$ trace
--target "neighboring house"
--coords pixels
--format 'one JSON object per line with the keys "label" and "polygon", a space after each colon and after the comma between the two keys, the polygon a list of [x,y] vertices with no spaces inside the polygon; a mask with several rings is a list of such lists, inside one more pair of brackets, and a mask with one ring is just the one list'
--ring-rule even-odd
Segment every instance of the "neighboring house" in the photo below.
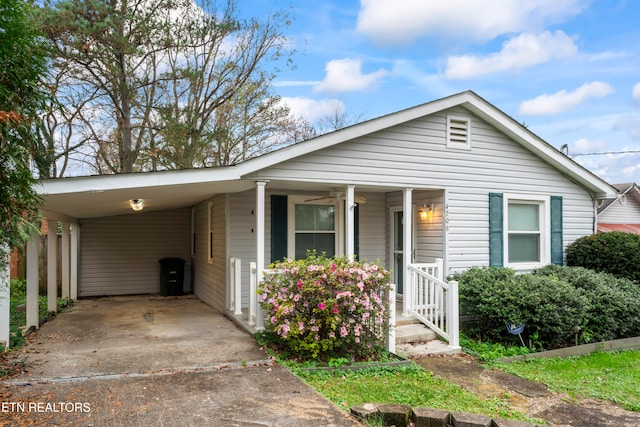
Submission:
{"label": "neighboring house", "polygon": [[620,197],[616,199],[610,199],[604,200],[598,208],[598,215],[597,232],[619,231],[640,234],[640,189],[636,183],[626,183],[624,184],[616,184],[612,185],[620,192]]}
{"label": "neighboring house", "polygon": [[[323,135],[230,167],[42,180],[37,189],[44,199],[46,220],[62,222],[63,238],[64,288],[71,297],[153,293],[159,292],[160,259],[169,257],[186,259],[187,285],[199,299],[221,310],[244,311],[255,302],[255,294],[249,291],[250,278],[257,279],[272,260],[303,256],[308,248],[326,251],[328,255],[356,254],[360,259],[378,260],[391,271],[399,293],[403,294],[412,275],[410,264],[443,261],[442,275],[480,265],[506,266],[525,271],[550,263],[562,264],[564,247],[579,237],[593,233],[596,221],[593,201],[615,197],[616,189],[598,178],[473,92],[467,91]],[[143,199],[143,211],[132,212],[129,200]],[[37,271],[28,266],[38,262],[32,247],[26,269],[37,276]],[[241,272],[235,273],[236,260],[241,260]],[[252,274],[249,262],[257,263]]]}

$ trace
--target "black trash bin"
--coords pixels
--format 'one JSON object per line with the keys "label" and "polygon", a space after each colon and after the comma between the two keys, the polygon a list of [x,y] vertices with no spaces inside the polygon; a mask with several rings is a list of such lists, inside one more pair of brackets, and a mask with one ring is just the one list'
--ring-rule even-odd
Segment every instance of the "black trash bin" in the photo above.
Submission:
{"label": "black trash bin", "polygon": [[160,282],[160,295],[165,296],[177,296],[183,294],[184,274],[184,268],[185,260],[178,258],[164,258],[159,261],[161,265]]}

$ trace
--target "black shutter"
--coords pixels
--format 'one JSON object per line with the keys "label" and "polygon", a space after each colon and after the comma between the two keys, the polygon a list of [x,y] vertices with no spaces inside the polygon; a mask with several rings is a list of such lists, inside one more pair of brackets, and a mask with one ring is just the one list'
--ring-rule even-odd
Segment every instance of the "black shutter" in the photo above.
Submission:
{"label": "black shutter", "polygon": [[287,196],[279,195],[271,195],[271,262],[275,262],[286,258],[288,254],[287,250],[288,240],[287,232],[288,228],[288,222],[287,218],[288,206]]}
{"label": "black shutter", "polygon": [[354,249],[355,259],[359,261],[359,206],[357,203],[354,208]]}

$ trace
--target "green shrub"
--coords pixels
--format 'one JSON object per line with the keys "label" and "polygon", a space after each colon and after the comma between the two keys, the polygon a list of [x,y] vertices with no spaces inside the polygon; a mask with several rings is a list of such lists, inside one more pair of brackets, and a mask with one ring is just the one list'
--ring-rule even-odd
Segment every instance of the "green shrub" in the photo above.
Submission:
{"label": "green shrub", "polygon": [[303,360],[323,358],[327,360],[348,357],[354,360],[365,358],[377,352],[388,332],[388,303],[385,298],[390,289],[390,273],[375,264],[349,261],[345,258],[328,258],[311,254],[306,259],[298,260],[289,259],[272,265],[273,273],[266,274],[258,289],[260,303],[267,313],[267,326],[276,333],[285,349]]}
{"label": "green shrub", "polygon": [[551,276],[568,283],[573,287],[580,290],[588,299],[586,323],[581,325],[582,341],[587,342],[602,341],[628,337],[640,336],[640,295],[636,284],[625,278],[619,278],[607,273],[599,272],[580,267],[563,267],[550,265],[533,272],[537,275]]}
{"label": "green shrub", "polygon": [[619,277],[625,277],[640,284],[640,235],[621,232],[607,232],[582,237],[567,246],[567,265],[584,267],[593,270],[609,273]]}
{"label": "green shrub", "polygon": [[516,275],[513,270],[497,268],[473,268],[464,273],[453,275],[460,285],[460,308],[462,314],[470,315],[476,320],[463,327],[466,334],[474,338],[514,344],[517,339],[506,331],[506,323],[524,324],[525,328],[522,335],[537,344],[546,348],[559,346],[569,342],[575,337],[577,327],[584,323],[586,315],[587,299],[580,291],[565,282],[553,277],[537,276],[529,274]]}
{"label": "green shrub", "polygon": [[640,336],[640,295],[637,291],[637,284],[626,279],[580,267],[565,267],[550,265],[528,274],[516,275],[513,270],[498,268],[474,268],[453,277],[460,282],[460,309],[462,314],[472,315],[474,321],[462,326],[463,331],[473,339],[514,345],[519,342],[518,338],[508,335],[505,323],[525,323],[523,336],[531,340],[533,344],[547,348],[575,344],[577,337],[581,343]]}

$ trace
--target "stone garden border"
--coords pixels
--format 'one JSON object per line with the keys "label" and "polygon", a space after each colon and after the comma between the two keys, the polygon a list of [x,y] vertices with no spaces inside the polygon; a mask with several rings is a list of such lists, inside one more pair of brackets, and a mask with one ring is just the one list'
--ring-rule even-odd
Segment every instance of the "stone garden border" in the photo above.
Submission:
{"label": "stone garden border", "polygon": [[384,426],[406,427],[410,426],[419,427],[531,427],[537,427],[535,424],[516,420],[494,419],[486,416],[459,412],[450,412],[446,410],[427,408],[413,408],[408,405],[365,403],[351,407],[350,411],[352,415],[362,420],[382,421]]}
{"label": "stone garden border", "polygon": [[504,363],[542,358],[561,358],[575,356],[579,356],[601,351],[632,350],[640,350],[640,337],[633,337],[595,343],[585,344],[577,346],[569,347],[553,350],[527,354],[523,355],[507,357],[495,360],[495,362]]}

